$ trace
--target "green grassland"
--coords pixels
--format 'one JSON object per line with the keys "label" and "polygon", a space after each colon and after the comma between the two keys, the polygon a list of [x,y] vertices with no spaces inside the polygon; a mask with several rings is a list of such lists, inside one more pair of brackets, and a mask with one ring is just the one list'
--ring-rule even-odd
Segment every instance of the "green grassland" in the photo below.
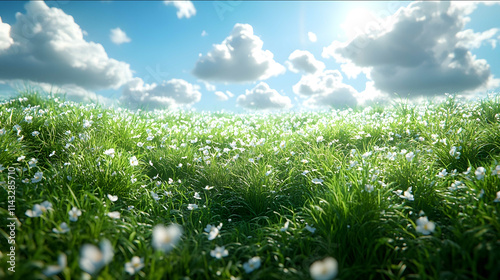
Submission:
{"label": "green grassland", "polygon": [[[91,277],[82,268],[84,244],[100,245],[104,239],[110,241],[113,254],[94,269],[92,277],[99,279],[311,279],[310,268],[315,261],[331,256],[338,261],[337,279],[500,279],[500,96],[491,96],[481,101],[467,102],[449,95],[445,101],[414,105],[401,101],[388,106],[339,111],[250,114],[180,111],[132,111],[77,104],[39,93],[27,92],[0,105],[0,216],[0,279],[83,279]],[[182,234],[179,241],[165,239],[173,248],[163,251],[153,244],[153,229],[158,225],[170,226],[179,224]],[[9,272],[10,221],[17,216],[15,231],[15,273]],[[127,273],[125,266],[135,255],[142,259],[134,274]],[[44,276],[63,253],[67,260],[51,277]],[[262,261],[249,273],[245,268],[245,263],[255,256]],[[218,246],[224,246],[228,255],[217,259],[211,253]],[[427,232],[418,227],[417,220],[428,218]],[[218,234],[209,236],[207,225],[219,226]],[[8,206],[16,198],[12,217]],[[72,212],[74,206],[81,211],[80,217]],[[69,227],[67,233],[60,225],[64,222]],[[47,200],[51,207],[38,207]],[[14,196],[8,189],[15,186]]]}

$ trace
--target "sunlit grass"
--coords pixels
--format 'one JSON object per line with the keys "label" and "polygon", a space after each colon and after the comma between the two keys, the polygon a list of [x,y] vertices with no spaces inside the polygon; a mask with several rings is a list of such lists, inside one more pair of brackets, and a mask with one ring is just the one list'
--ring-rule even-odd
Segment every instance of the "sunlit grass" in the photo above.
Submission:
{"label": "sunlit grass", "polygon": [[[179,111],[133,111],[78,104],[29,91],[0,105],[0,182],[2,186],[0,199],[1,229],[0,279],[43,279],[54,271],[53,279],[86,278],[89,267],[82,263],[87,256],[86,244],[96,245],[103,258],[90,273],[100,279],[306,279],[317,276],[324,262],[332,265],[331,256],[338,262],[338,273],[325,267],[325,273],[344,279],[498,279],[500,272],[500,103],[498,95],[476,102],[466,102],[450,96],[445,101],[418,106],[402,103],[386,108],[381,107],[342,111],[260,114],[202,113]],[[8,270],[8,173],[8,167],[15,168],[16,204],[16,273]],[[157,249],[153,243],[153,229],[158,225],[170,226],[180,224],[180,240],[174,234],[159,239],[167,250]],[[72,208],[81,209],[81,216],[70,218]],[[39,206],[46,202],[51,204],[51,209],[41,211]],[[68,262],[59,267],[58,260],[63,253]],[[107,251],[104,239],[111,243],[112,255]]]}

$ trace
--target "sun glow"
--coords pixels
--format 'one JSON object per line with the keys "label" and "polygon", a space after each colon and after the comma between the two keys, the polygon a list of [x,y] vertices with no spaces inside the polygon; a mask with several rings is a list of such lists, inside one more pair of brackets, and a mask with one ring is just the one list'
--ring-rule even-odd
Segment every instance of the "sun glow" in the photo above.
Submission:
{"label": "sun glow", "polygon": [[346,16],[345,21],[341,25],[341,27],[345,32],[349,39],[349,40],[361,34],[365,34],[370,32],[370,30],[373,30],[373,27],[379,24],[375,15],[369,10],[363,7],[356,7],[349,11]]}

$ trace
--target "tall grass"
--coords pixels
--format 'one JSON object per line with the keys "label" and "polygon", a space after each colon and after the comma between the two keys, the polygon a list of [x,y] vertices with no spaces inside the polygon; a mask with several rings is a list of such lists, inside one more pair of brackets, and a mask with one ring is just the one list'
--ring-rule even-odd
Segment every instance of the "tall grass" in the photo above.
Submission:
{"label": "tall grass", "polygon": [[[58,255],[65,254],[68,262],[60,272],[48,278],[75,279],[89,277],[80,264],[84,244],[98,245],[104,239],[111,241],[114,258],[91,276],[101,279],[310,279],[310,264],[330,255],[339,262],[338,279],[498,279],[500,275],[500,173],[500,122],[500,100],[498,96],[471,103],[450,96],[444,102],[415,105],[400,103],[393,106],[340,111],[268,114],[201,113],[178,111],[133,111],[78,104],[34,92],[27,92],[0,105],[0,194],[1,232],[0,279],[45,279],[47,266],[57,264]],[[7,173],[9,167],[15,168],[16,242],[16,273],[8,270],[8,183]],[[173,250],[165,253],[155,249],[152,243],[154,226],[178,224],[182,227],[182,237]],[[50,202],[53,208],[36,217],[29,217],[26,212],[44,201]],[[125,265],[135,256],[141,257],[144,267],[132,275],[126,272]],[[261,258],[261,266],[248,274],[242,265],[255,255]],[[425,235],[417,226],[422,216],[435,224],[435,229]],[[229,255],[218,260],[210,255],[217,246],[225,246]],[[211,241],[205,227],[221,225],[218,236]],[[75,221],[71,221],[69,213],[75,207],[83,212]],[[59,233],[62,221],[68,224],[69,232]],[[43,178],[37,182],[36,172],[43,172]],[[116,210],[121,217],[112,216]]]}

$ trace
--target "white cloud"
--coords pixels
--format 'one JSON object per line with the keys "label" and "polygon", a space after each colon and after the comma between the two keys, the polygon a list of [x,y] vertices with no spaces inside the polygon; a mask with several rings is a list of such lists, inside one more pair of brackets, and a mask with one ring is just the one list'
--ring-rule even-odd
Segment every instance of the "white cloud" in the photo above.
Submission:
{"label": "white cloud", "polygon": [[110,34],[110,38],[112,42],[118,45],[121,44],[131,42],[131,40],[124,31],[123,31],[119,28],[114,28],[116,29],[111,29]]}
{"label": "white cloud", "polygon": [[[66,14],[59,8],[50,8],[42,1],[32,1],[25,4],[26,14],[16,13],[16,23],[11,27],[10,36],[13,43],[8,47],[0,51],[0,80],[26,80],[57,85],[72,85],[84,88],[88,90],[94,90],[108,88],[118,88],[132,78],[132,73],[128,64],[109,58],[102,45],[85,41],[81,29],[74,21],[73,17]],[[2,24],[0,34],[4,34],[8,27]],[[5,42],[4,35],[0,41]],[[4,48],[8,44],[3,43]]]}
{"label": "white cloud", "polygon": [[315,59],[313,54],[307,51],[300,50],[296,50],[291,53],[286,64],[288,65],[289,70],[296,73],[300,71],[311,74],[319,71],[323,71],[325,67],[324,63]]}
{"label": "white cloud", "polygon": [[358,103],[355,96],[359,94],[355,89],[350,86],[343,83],[341,73],[337,70],[326,70],[326,71],[313,74],[303,75],[300,81],[293,86],[293,92],[299,96],[307,98],[304,102],[305,107],[326,107],[326,106],[334,108],[353,107]]}
{"label": "white cloud", "polygon": [[229,99],[229,98],[226,94],[221,91],[215,91],[214,94],[216,95],[217,99],[221,101],[225,101]]}
{"label": "white cloud", "polygon": [[264,80],[270,77],[285,73],[285,68],[281,65],[273,60],[273,53],[268,50],[262,50],[263,42],[258,36],[254,35],[252,26],[248,24],[241,24],[237,23],[234,27],[230,35],[220,44],[214,45],[213,49],[205,56],[200,57],[196,63],[193,74],[199,78],[205,80],[221,82],[250,82],[260,80]]}
{"label": "white cloud", "polygon": [[207,91],[214,91],[216,90],[216,86],[207,82],[203,82]]}
{"label": "white cloud", "polygon": [[308,32],[308,38],[310,42],[316,42],[317,40],[317,36],[316,34],[312,32]]}
{"label": "white cloud", "polygon": [[214,94],[216,95],[217,99],[221,101],[225,101],[229,99],[230,98],[234,97],[234,94],[227,90],[225,92],[219,91],[215,91]]}
{"label": "white cloud", "polygon": [[473,49],[481,47],[485,43],[489,43],[494,49],[496,45],[496,39],[492,38],[498,33],[499,33],[500,29],[496,28],[492,28],[486,31],[482,32],[475,33],[472,29],[468,29],[457,33],[457,37],[459,40],[456,47],[462,47],[468,49]]}
{"label": "white cloud", "polygon": [[202,37],[208,36],[208,34],[204,29],[201,34]]}
{"label": "white cloud", "polygon": [[196,10],[192,2],[187,0],[177,0],[175,1],[165,1],[163,2],[167,5],[174,5],[177,9],[177,17],[180,19],[185,17],[186,18],[190,18],[190,17],[195,15],[196,14]]}
{"label": "white cloud", "polygon": [[270,88],[269,85],[264,82],[260,82],[259,84],[255,86],[252,90],[246,90],[245,94],[238,96],[237,100],[237,104],[242,107],[246,109],[255,110],[267,110],[286,109],[291,108],[291,101],[289,97],[281,95],[275,90]]}
{"label": "white cloud", "polygon": [[201,94],[199,91],[199,86],[191,84],[184,80],[180,79],[173,79],[166,81],[159,85],[155,84],[145,84],[143,80],[139,78],[135,78],[125,85],[120,100],[121,103],[133,109],[142,108],[150,110],[155,109],[168,109],[182,107],[187,107],[201,100]]}
{"label": "white cloud", "polygon": [[11,28],[9,24],[3,23],[1,17],[0,18],[0,51],[1,51],[10,47],[13,43],[13,41],[11,37],[10,36],[10,32]]}
{"label": "white cloud", "polygon": [[375,88],[387,93],[397,93],[404,96],[429,96],[438,95],[448,92],[453,93],[457,92],[468,93],[489,87],[499,83],[491,74],[489,66],[485,60],[476,58],[470,51],[496,35],[498,29],[491,29],[481,33],[475,33],[471,30],[463,30],[470,18],[466,16],[474,10],[478,3],[464,3],[444,1],[412,2],[408,7],[402,8],[388,19],[384,20],[385,24],[371,24],[369,32],[361,33],[351,40],[343,43],[335,41],[328,47],[323,50],[323,57],[334,57],[339,63],[352,63],[356,66],[369,69],[367,77],[373,81]]}

